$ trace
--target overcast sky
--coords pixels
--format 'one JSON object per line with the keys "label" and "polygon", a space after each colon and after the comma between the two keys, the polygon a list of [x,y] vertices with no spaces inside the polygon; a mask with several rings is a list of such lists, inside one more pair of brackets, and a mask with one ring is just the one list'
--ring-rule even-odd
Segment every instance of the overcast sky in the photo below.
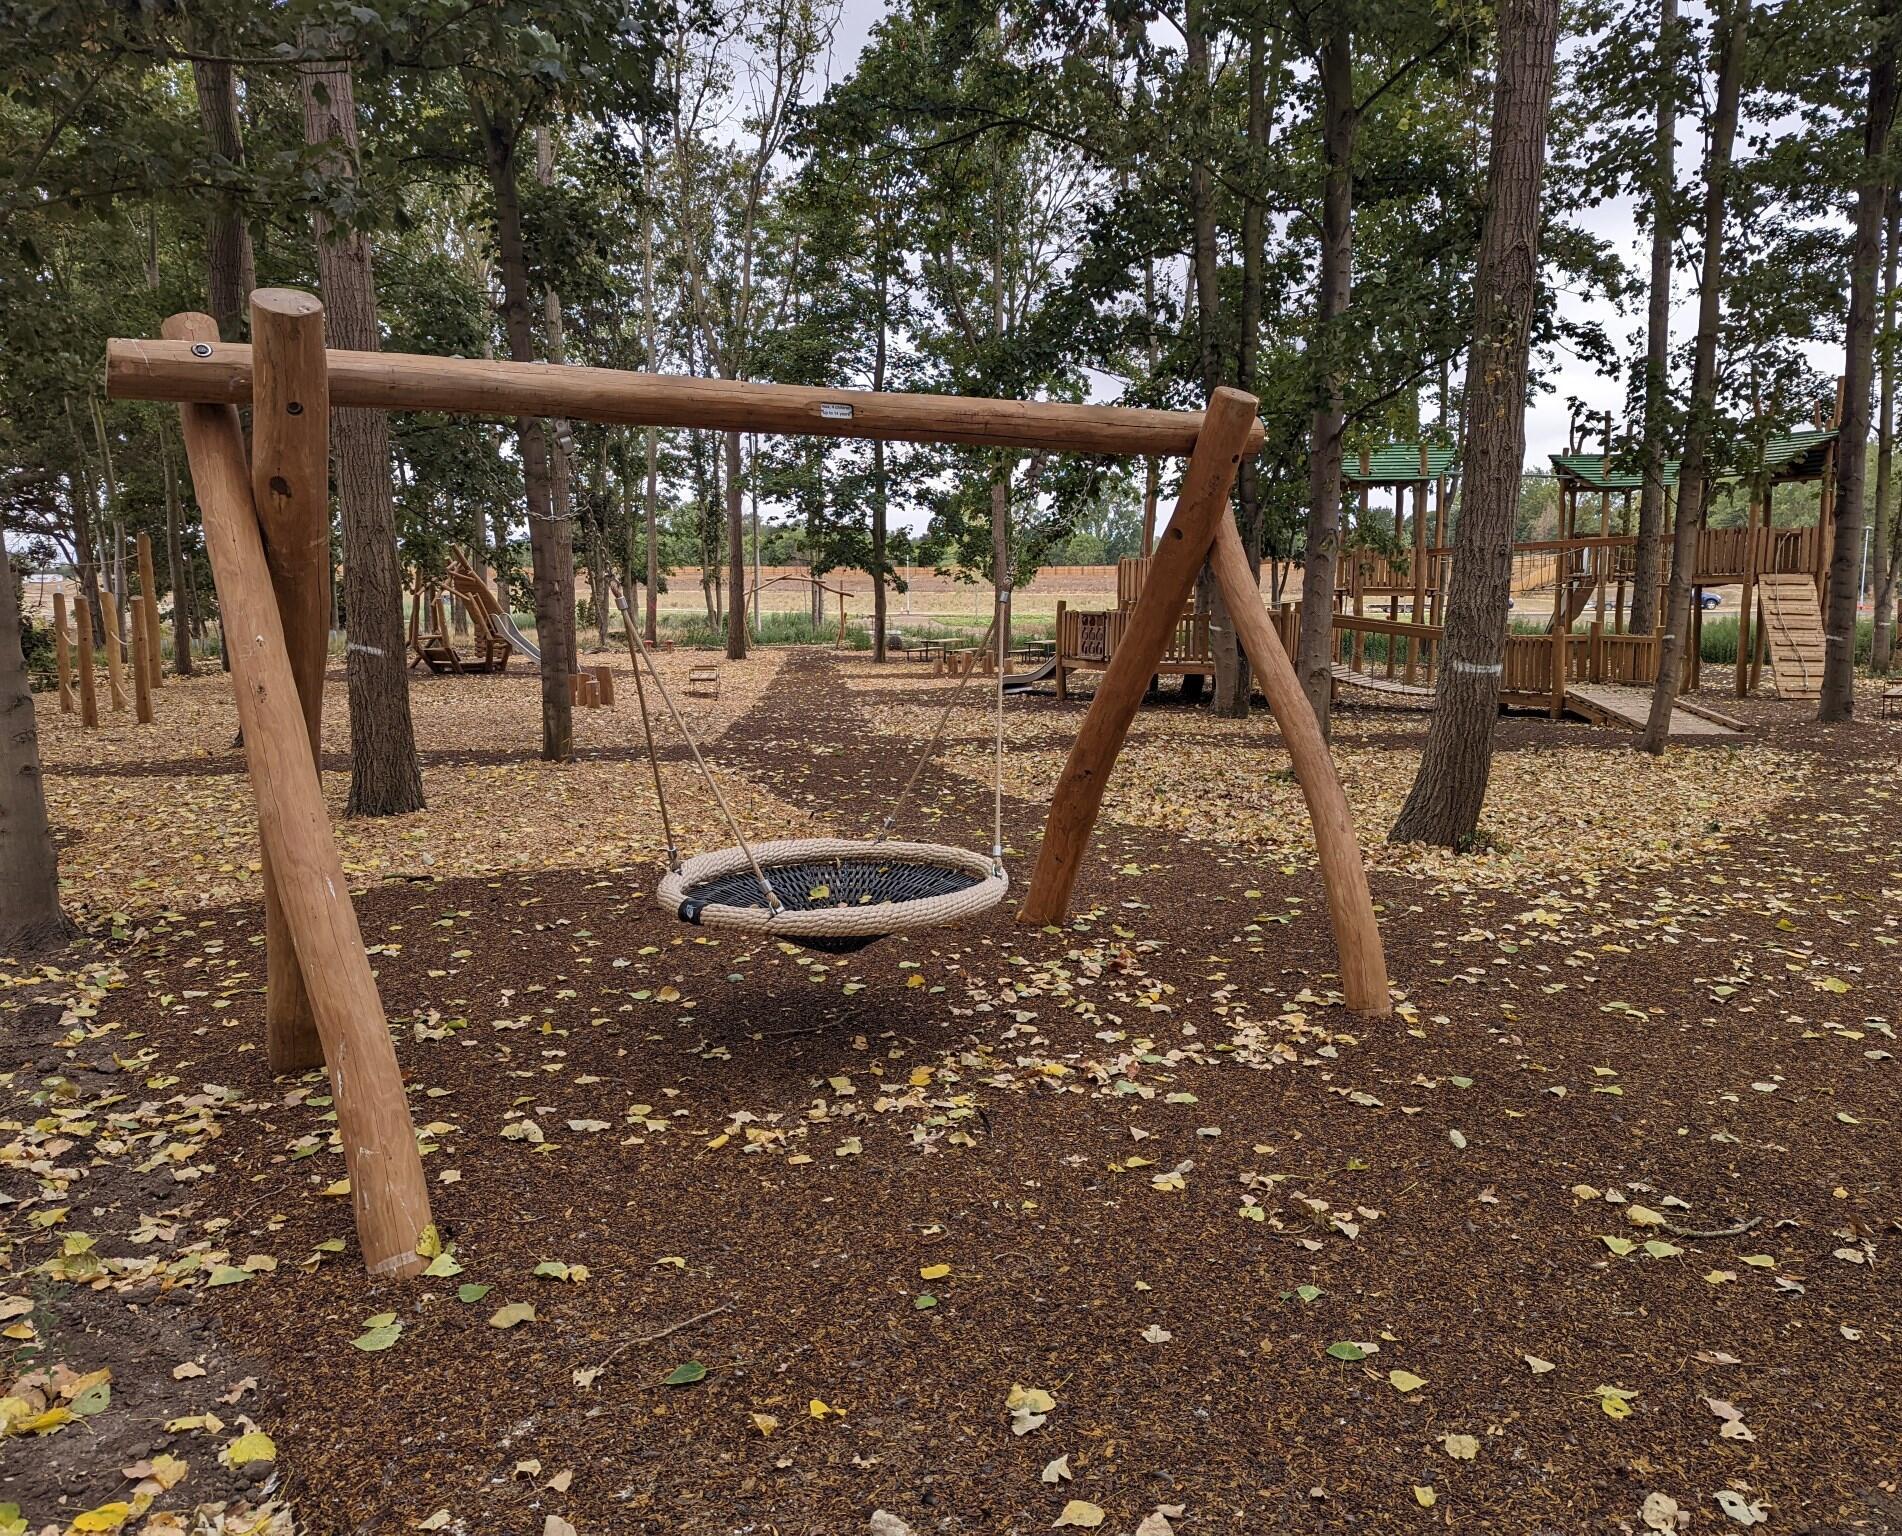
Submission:
{"label": "overcast sky", "polygon": [[[1588,363],[1562,352],[1548,361],[1544,375],[1549,388],[1535,398],[1527,414],[1527,468],[1547,469],[1550,455],[1565,449],[1570,421],[1569,399],[1576,397],[1588,413],[1612,412],[1620,420],[1625,409],[1623,380],[1602,376]],[[1649,269],[1649,236],[1638,227],[1635,210],[1628,201],[1618,200],[1589,211],[1581,221],[1589,231],[1611,241],[1614,249],[1635,271]],[[849,76],[876,20],[889,9],[883,0],[844,0],[828,74],[835,81]],[[1568,292],[1560,294],[1560,311],[1568,319],[1598,323],[1623,351],[1644,322],[1642,311],[1626,314],[1607,302]],[[1680,271],[1674,281],[1673,345],[1688,337],[1695,321],[1695,296],[1687,276]],[[1701,160],[1702,146],[1695,117],[1681,124],[1678,159],[1680,179]],[[1828,378],[1840,371],[1840,348],[1811,346],[1811,363]],[[1114,400],[1115,381],[1100,379],[1101,399]]]}

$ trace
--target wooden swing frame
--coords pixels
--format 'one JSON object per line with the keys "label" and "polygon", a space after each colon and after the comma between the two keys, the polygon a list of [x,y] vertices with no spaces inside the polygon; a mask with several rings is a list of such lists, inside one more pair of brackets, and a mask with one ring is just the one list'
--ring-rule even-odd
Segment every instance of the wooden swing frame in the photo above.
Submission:
{"label": "wooden swing frame", "polygon": [[[1202,412],[823,389],[533,364],[324,349],[321,304],[297,290],[263,289],[251,295],[253,345],[223,343],[210,316],[179,313],[163,323],[161,340],[111,339],[106,350],[107,397],[177,402],[221,610],[259,822],[267,921],[267,1048],[273,1071],[328,1067],[364,1260],[372,1274],[403,1278],[420,1272],[432,1247],[429,1203],[403,1081],[323,800],[316,758],[329,613],[328,449],[331,406],[451,412],[501,418],[548,415],[623,425],[685,427],[1189,459],[1175,511],[1158,541],[1143,590],[1070,752],[1052,801],[1020,923],[1042,926],[1064,918],[1116,758],[1198,572],[1209,561],[1287,747],[1313,826],[1346,1001],[1357,1014],[1385,1016],[1391,1008],[1383,948],[1357,840],[1327,746],[1266,612],[1227,507],[1240,460],[1263,441],[1255,397],[1220,387]],[[252,408],[253,443],[248,453],[237,407]]]}

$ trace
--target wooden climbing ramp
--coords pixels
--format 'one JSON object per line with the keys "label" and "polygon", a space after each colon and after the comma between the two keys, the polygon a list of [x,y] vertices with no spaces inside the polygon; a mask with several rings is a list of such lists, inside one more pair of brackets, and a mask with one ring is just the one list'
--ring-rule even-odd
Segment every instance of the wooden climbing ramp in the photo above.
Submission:
{"label": "wooden climbing ramp", "polygon": [[1816,585],[1807,574],[1768,574],[1760,578],[1758,590],[1759,625],[1768,651],[1777,697],[1784,699],[1813,701],[1819,699],[1824,668],[1824,632]]}
{"label": "wooden climbing ramp", "polygon": [[[1648,720],[1652,690],[1633,686],[1576,683],[1568,685],[1565,696],[1565,710],[1595,724],[1621,726],[1643,731]],[[1744,731],[1741,723],[1689,704],[1681,698],[1673,707],[1667,734],[1672,738],[1734,738]]]}

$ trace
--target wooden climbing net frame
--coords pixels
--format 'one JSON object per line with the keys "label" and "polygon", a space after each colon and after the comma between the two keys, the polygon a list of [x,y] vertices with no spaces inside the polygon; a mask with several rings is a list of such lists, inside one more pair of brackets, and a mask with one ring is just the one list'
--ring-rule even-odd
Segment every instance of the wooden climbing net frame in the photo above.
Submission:
{"label": "wooden climbing net frame", "polygon": [[[500,418],[547,415],[617,424],[918,441],[1112,455],[1188,458],[1177,503],[1058,782],[1019,922],[1041,926],[1064,918],[1116,757],[1202,565],[1210,563],[1286,745],[1312,821],[1347,1006],[1362,1015],[1387,1015],[1391,1006],[1383,949],[1357,840],[1327,746],[1259,595],[1227,506],[1240,461],[1263,440],[1255,397],[1220,387],[1202,412],[836,390],[544,365],[324,349],[322,306],[308,293],[270,288],[251,295],[252,345],[222,342],[210,317],[190,312],[166,320],[159,340],[112,339],[106,353],[108,397],[177,402],[227,641],[263,849],[267,950],[267,1050],[273,1071],[328,1068],[365,1266],[377,1276],[411,1277],[424,1267],[435,1242],[424,1178],[398,1063],[323,801],[316,760],[330,603],[328,453],[331,406],[449,412]],[[237,407],[253,412],[249,452]]]}

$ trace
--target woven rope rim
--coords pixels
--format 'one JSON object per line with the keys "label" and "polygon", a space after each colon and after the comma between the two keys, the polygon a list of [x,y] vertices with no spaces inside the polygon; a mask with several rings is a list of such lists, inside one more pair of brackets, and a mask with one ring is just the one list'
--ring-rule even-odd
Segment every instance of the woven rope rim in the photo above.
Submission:
{"label": "woven rope rim", "polygon": [[[853,937],[885,934],[954,923],[987,910],[1003,899],[1009,888],[1008,876],[983,855],[947,845],[891,841],[877,843],[848,839],[791,839],[752,844],[752,850],[762,868],[834,858],[885,859],[901,863],[929,863],[977,875],[978,882],[960,890],[905,902],[881,902],[800,911],[711,903],[698,909],[700,925],[782,934],[788,937]],[[751,870],[745,851],[736,847],[697,855],[663,877],[655,893],[661,907],[677,918],[690,890],[700,883]]]}

